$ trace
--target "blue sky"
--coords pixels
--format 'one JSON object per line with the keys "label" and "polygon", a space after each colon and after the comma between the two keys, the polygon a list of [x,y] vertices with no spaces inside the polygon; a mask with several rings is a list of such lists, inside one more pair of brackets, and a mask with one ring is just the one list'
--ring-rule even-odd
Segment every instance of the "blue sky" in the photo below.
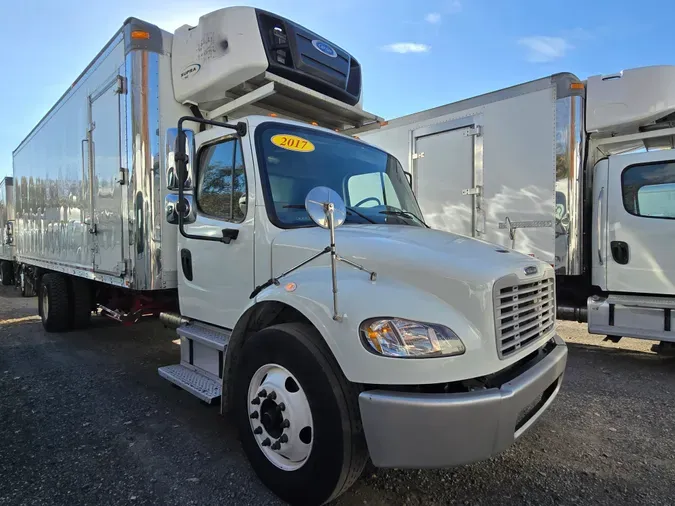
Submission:
{"label": "blue sky", "polygon": [[195,24],[199,15],[224,6],[245,4],[262,7],[292,19],[339,45],[359,59],[364,70],[364,108],[388,119],[566,70],[582,77],[639,66],[675,63],[672,34],[675,4],[672,0],[644,0],[638,5],[627,0],[588,0],[581,2],[554,0],[343,0],[318,2],[305,0],[231,2],[208,0],[88,0],[22,0],[2,7],[4,23],[0,35],[4,75],[0,83],[0,96],[4,97],[4,120],[0,124],[0,176],[11,173],[11,153],[127,18],[134,15],[170,31],[185,23]]}

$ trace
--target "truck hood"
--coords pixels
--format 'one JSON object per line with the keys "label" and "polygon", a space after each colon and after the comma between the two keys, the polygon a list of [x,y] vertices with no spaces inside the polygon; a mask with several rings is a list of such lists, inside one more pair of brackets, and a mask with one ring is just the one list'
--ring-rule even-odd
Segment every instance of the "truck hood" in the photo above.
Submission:
{"label": "truck hood", "polygon": [[[429,272],[435,276],[465,282],[488,283],[529,266],[539,266],[540,273],[546,265],[536,259],[491,243],[451,233],[419,227],[388,225],[346,225],[336,230],[336,248],[340,256],[361,264],[369,270],[382,271],[392,271],[397,278]],[[273,241],[273,262],[275,273],[320,251],[329,245],[329,231],[316,227],[283,231]]]}
{"label": "truck hood", "polygon": [[[420,227],[388,225],[346,225],[336,230],[336,248],[339,255],[376,272],[379,280],[387,276],[433,294],[455,307],[461,305],[466,313],[483,312],[491,309],[492,289],[495,281],[504,276],[511,275],[523,280],[538,277],[551,267],[536,259],[491,243],[455,234]],[[329,231],[317,227],[282,231],[274,240],[272,248],[272,261],[273,275],[277,275],[315,254],[329,245]],[[525,268],[537,266],[537,275],[525,275]],[[327,255],[315,263],[328,264],[329,259]]]}

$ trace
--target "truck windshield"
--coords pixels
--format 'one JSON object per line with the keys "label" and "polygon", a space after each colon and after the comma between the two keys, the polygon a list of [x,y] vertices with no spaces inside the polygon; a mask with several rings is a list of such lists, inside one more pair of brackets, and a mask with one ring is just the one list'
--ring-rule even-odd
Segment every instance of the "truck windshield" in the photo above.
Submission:
{"label": "truck windshield", "polygon": [[312,188],[319,186],[329,186],[342,197],[347,207],[346,223],[398,224],[416,226],[424,226],[422,215],[400,163],[392,156],[379,149],[347,137],[291,125],[272,122],[260,125],[256,131],[256,143],[264,193],[269,218],[276,225],[283,228],[306,227],[314,224],[304,208],[305,197]]}

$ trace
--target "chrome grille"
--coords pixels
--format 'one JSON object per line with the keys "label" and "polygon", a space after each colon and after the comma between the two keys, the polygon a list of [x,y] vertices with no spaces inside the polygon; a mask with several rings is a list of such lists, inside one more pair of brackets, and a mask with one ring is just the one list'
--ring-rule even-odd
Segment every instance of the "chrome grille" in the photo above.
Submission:
{"label": "chrome grille", "polygon": [[497,345],[499,357],[503,359],[511,356],[543,336],[553,331],[555,327],[555,292],[554,279],[550,277],[535,281],[529,281],[516,284],[508,284],[509,277],[502,280],[495,287],[495,318]]}

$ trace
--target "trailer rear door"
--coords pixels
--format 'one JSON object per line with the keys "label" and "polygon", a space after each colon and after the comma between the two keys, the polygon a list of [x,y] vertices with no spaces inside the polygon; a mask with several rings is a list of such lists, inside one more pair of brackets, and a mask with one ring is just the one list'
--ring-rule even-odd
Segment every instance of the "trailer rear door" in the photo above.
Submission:
{"label": "trailer rear door", "polygon": [[91,216],[93,216],[93,225],[89,231],[94,234],[93,269],[97,272],[118,275],[125,273],[123,230],[123,187],[120,183],[121,159],[121,134],[120,95],[119,90],[120,78],[116,77],[90,96],[90,164]]}
{"label": "trailer rear door", "polygon": [[433,228],[469,236],[480,236],[484,219],[480,214],[480,189],[482,185],[482,139],[478,137],[480,116],[476,116],[447,122],[418,129],[413,131],[414,188],[426,222]]}

